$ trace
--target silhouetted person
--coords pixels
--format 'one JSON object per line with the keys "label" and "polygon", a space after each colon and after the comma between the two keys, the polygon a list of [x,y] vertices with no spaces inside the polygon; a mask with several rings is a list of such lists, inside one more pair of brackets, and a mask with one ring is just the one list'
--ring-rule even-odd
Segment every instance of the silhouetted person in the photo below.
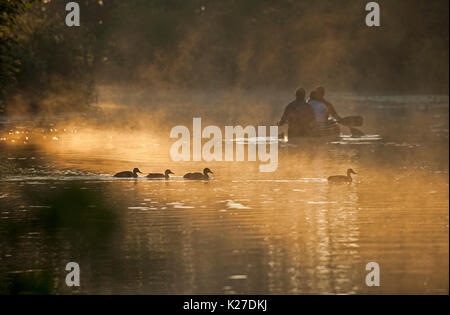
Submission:
{"label": "silhouetted person", "polygon": [[303,88],[299,88],[296,92],[296,99],[288,104],[283,114],[281,119],[278,123],[278,126],[283,126],[287,121],[288,125],[288,137],[295,137],[316,136],[318,133],[318,128],[317,124],[312,107],[307,103],[305,101],[305,97],[306,93]]}
{"label": "silhouetted person", "polygon": [[315,90],[310,93],[310,97],[308,102],[312,107],[316,120],[321,128],[326,125],[330,116],[337,120],[338,122],[342,119],[337,113],[333,105],[329,102],[324,99],[325,91],[324,87],[319,86]]}

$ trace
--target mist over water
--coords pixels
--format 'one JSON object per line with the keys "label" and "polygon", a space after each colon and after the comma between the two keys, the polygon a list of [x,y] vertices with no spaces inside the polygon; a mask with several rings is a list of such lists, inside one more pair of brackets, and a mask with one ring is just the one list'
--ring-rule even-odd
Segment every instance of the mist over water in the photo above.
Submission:
{"label": "mist over water", "polygon": [[[382,9],[380,27],[366,27],[365,22],[367,1],[352,0],[334,1],[244,1],[198,0],[186,1],[132,0],[127,2],[115,0],[104,1],[78,0],[83,21],[80,27],[70,28],[65,25],[65,3],[61,1],[47,1],[36,3],[17,18],[16,25],[4,32],[19,37],[19,45],[13,45],[12,56],[5,56],[5,60],[14,59],[17,75],[1,94],[7,105],[3,110],[9,114],[77,112],[84,112],[103,94],[97,90],[106,85],[116,92],[122,89],[131,89],[135,94],[125,94],[125,98],[147,92],[147,105],[155,110],[161,109],[157,104],[148,104],[153,99],[152,94],[169,96],[173,93],[190,97],[197,91],[206,95],[207,91],[224,90],[231,97],[253,91],[292,91],[300,85],[308,90],[322,84],[330,91],[341,93],[380,95],[448,93],[448,0],[377,1]],[[208,103],[213,104],[216,96],[213,92]]]}
{"label": "mist over water", "polygon": [[[333,100],[341,113],[359,113],[365,116],[364,132],[382,137],[377,141],[354,140],[330,144],[280,144],[278,170],[273,173],[260,173],[256,162],[172,162],[169,155],[170,146],[175,139],[169,139],[170,128],[176,124],[192,124],[192,116],[205,114],[205,124],[251,123],[270,122],[272,113],[280,114],[282,107],[272,105],[283,96],[259,97],[263,111],[255,111],[248,119],[237,119],[256,104],[259,95],[242,98],[237,110],[226,116],[222,106],[206,112],[200,101],[209,97],[197,94],[188,101],[168,101],[164,112],[153,115],[143,107],[111,102],[102,108],[99,120],[77,119],[50,122],[47,116],[39,129],[31,123],[9,121],[1,138],[0,184],[1,284],[1,292],[106,293],[289,293],[447,293],[448,286],[448,97],[415,96],[411,97],[334,95]],[[176,174],[169,180],[115,179],[111,174],[136,167],[145,173],[171,170]],[[74,290],[64,285],[64,266],[69,261],[79,261],[83,273],[82,286]],[[370,260],[380,263],[382,287],[374,288],[365,287],[365,266]],[[329,175],[344,174],[348,167],[357,170],[353,184],[331,185],[325,180]],[[187,172],[200,171],[207,166],[215,172],[211,181],[187,181],[181,178]],[[289,92],[281,93],[289,101]]]}
{"label": "mist over water", "polygon": [[[286,294],[369,293],[448,294],[449,191],[448,0],[377,1],[381,8],[381,27],[371,29],[364,24],[366,1],[232,0],[151,1],[147,0],[80,0],[81,27],[70,28],[65,25],[65,1],[41,1],[12,15],[11,26],[0,19],[0,231],[0,293],[15,294],[129,293],[148,294]],[[308,92],[320,84],[326,88],[326,99],[332,102],[341,116],[363,115],[365,137],[351,137],[348,128],[341,127],[342,137],[328,141],[278,141],[278,170],[267,173],[259,172],[260,162],[174,162],[170,157],[170,130],[180,124],[192,130],[193,117],[201,117],[203,128],[212,124],[224,131],[225,126],[275,126],[299,86]],[[81,266],[81,286],[77,288],[65,286],[65,267],[72,260]],[[381,287],[369,287],[365,285],[366,263],[377,262],[381,269]],[[357,172],[351,184],[336,185],[326,182],[329,175],[344,175],[349,167]],[[208,181],[183,180],[184,173],[201,172],[206,166],[214,172]],[[138,179],[113,178],[118,171],[130,171],[137,166],[143,173]],[[176,174],[167,180],[151,180],[144,177],[147,173],[162,173],[168,168]]]}

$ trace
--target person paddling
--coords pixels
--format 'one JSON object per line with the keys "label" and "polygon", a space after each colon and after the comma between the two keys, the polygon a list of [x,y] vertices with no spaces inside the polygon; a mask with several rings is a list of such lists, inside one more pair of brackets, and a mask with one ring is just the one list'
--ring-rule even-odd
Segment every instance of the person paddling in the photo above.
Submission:
{"label": "person paddling", "polygon": [[318,133],[318,126],[315,118],[313,109],[305,100],[306,91],[302,88],[296,89],[296,99],[287,105],[285,110],[279,122],[278,121],[278,126],[281,126],[287,123],[288,125],[288,137],[295,137],[316,136]]}
{"label": "person paddling", "polygon": [[354,128],[363,124],[363,116],[353,116],[341,117],[337,112],[333,104],[325,100],[325,87],[319,86],[311,93],[310,98],[308,103],[312,106],[316,118],[319,124],[322,134],[325,130],[325,133],[334,133],[333,129],[337,129],[338,128],[335,124],[335,122],[330,121],[329,117],[335,118],[336,122],[344,126],[348,127],[353,137],[359,137],[365,135],[361,130]]}
{"label": "person paddling", "polygon": [[308,102],[312,107],[314,111],[315,117],[320,127],[327,125],[330,116],[339,122],[342,118],[337,112],[332,104],[324,99],[325,93],[325,88],[320,86],[314,90],[310,93],[310,97]]}

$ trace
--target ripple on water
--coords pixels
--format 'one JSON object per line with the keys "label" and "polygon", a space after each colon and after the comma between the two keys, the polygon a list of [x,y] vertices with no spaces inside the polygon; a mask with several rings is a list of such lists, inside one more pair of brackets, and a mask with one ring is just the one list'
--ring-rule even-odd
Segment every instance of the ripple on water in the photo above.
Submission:
{"label": "ripple on water", "polygon": [[225,201],[221,201],[226,203],[226,207],[230,209],[251,209],[251,208],[240,203],[236,202],[232,200],[223,200]]}
{"label": "ripple on water", "polygon": [[247,279],[247,275],[232,275],[228,277],[228,279],[233,280],[245,280]]}
{"label": "ripple on water", "polygon": [[168,205],[173,206],[173,208],[182,209],[192,209],[195,207],[191,206],[185,206],[183,202],[170,202],[165,204]]}
{"label": "ripple on water", "polygon": [[149,207],[139,206],[130,206],[132,207],[128,207],[128,209],[133,210],[143,210],[143,211],[151,209]]}

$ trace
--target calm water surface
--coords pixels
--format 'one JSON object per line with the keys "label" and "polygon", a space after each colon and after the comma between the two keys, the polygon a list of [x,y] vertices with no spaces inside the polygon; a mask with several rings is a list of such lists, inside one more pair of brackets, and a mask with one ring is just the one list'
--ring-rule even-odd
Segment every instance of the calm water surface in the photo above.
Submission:
{"label": "calm water surface", "polygon": [[[160,293],[229,294],[382,293],[448,293],[449,271],[448,98],[443,102],[427,101],[418,105],[407,106],[383,99],[365,111],[367,133],[382,135],[380,141],[359,141],[320,145],[280,145],[278,170],[273,173],[260,173],[255,162],[172,162],[169,157],[169,146],[173,140],[143,132],[128,134],[110,130],[97,130],[81,126],[75,129],[42,130],[18,124],[5,125],[0,145],[0,293]],[[169,180],[116,179],[111,176],[116,171],[127,170],[138,166],[144,173],[164,171],[168,167],[177,174]],[[75,289],[65,286],[65,263],[77,261],[81,268],[81,287]],[[381,287],[365,286],[365,264],[377,261],[381,270]],[[326,180],[328,175],[343,174],[349,166],[357,171],[352,185],[329,185]],[[201,170],[206,165],[215,172],[211,181],[186,181],[181,178],[185,172]]]}

